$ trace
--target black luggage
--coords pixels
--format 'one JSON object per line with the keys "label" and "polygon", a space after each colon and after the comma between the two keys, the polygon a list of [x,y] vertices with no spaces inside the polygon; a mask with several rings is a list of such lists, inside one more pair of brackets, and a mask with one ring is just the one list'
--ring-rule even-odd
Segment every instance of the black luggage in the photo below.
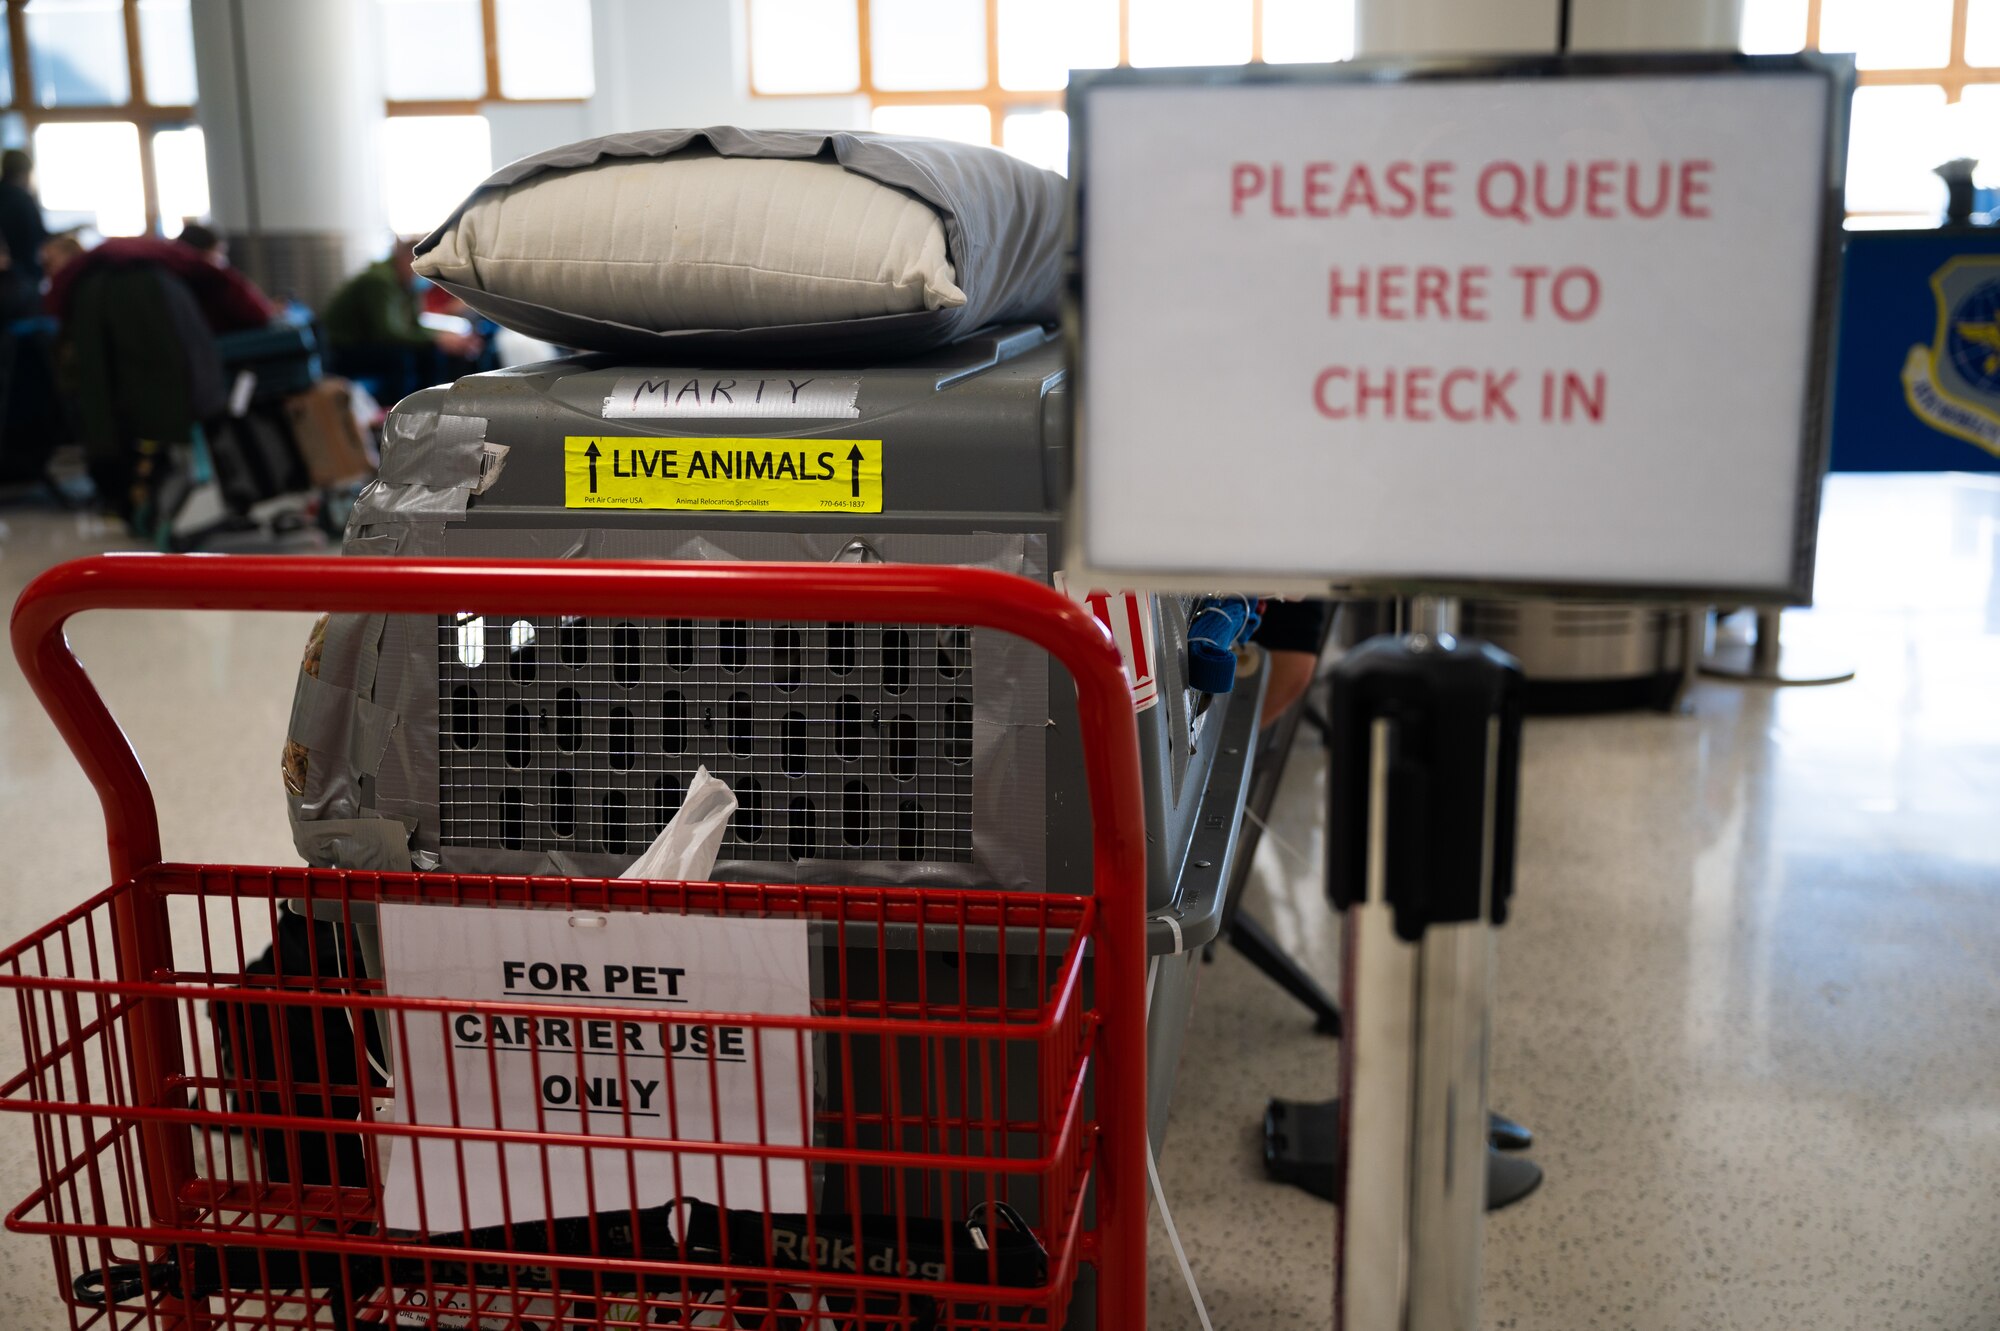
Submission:
{"label": "black luggage", "polygon": [[225,504],[232,513],[247,514],[256,504],[311,488],[306,466],[295,444],[281,403],[254,406],[241,417],[221,417],[204,428],[207,442]]}
{"label": "black luggage", "polygon": [[276,403],[305,390],[322,377],[322,365],[317,339],[309,323],[277,322],[258,329],[220,335],[215,339],[226,379],[233,386],[244,371],[253,376],[248,404]]}
{"label": "black luggage", "polygon": [[[357,1092],[364,1065],[370,1087],[385,1087],[380,1039],[371,1023],[367,1028],[365,1053],[357,1044],[348,1013],[338,1009],[215,1000],[210,1007],[220,1067],[237,1113],[358,1120],[362,1109]],[[353,930],[280,910],[272,946],[245,967],[246,976],[270,976],[272,989],[299,988],[330,993],[329,977],[358,977],[360,969]],[[266,1127],[253,1130],[264,1181],[312,1186],[337,1182],[346,1187],[366,1187],[368,1174],[361,1135]],[[280,1046],[273,1029],[273,1013],[283,1013],[283,1042]]]}

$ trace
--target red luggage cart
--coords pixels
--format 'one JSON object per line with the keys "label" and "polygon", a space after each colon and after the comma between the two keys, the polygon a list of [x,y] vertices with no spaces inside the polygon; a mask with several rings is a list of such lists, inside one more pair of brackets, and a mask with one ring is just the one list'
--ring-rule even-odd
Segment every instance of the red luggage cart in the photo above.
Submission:
{"label": "red luggage cart", "polygon": [[[73,1328],[741,1326],[806,1331],[1063,1326],[1081,1263],[1096,1269],[1096,1326],[1132,1331],[1145,1326],[1144,830],[1133,711],[1117,652],[1088,612],[1051,590],[1009,575],[955,567],[569,563],[104,556],[53,568],[24,591],[12,619],[13,648],[32,685],[97,789],[105,811],[114,885],[0,954],[0,986],[14,995],[21,1049],[0,1075],[0,1107],[30,1115],[41,1185],[7,1215],[9,1229],[51,1236],[54,1275]],[[162,863],[153,797],[138,761],[63,637],[68,617],[92,609],[215,609],[450,614],[472,604],[551,614],[970,624],[1019,635],[1058,658],[1076,681],[1095,834],[1089,895],[515,877]],[[367,1054],[370,1025],[395,1039],[451,1013],[510,1018],[567,1011],[533,1004],[393,997],[378,979],[312,958],[256,974],[249,960],[265,930],[297,902],[347,931],[357,910],[387,902],[804,918],[844,959],[821,979],[809,1017],[677,1012],[676,1021],[744,1026],[754,1044],[814,1042],[841,1055],[833,1087],[758,1085],[758,1118],[789,1103],[813,1129],[804,1146],[687,1135],[668,1140],[544,1123],[531,1130],[402,1123],[381,1107],[394,1075]],[[426,1235],[382,1228],[382,1160],[427,1136],[452,1140],[459,1169],[423,1186],[457,1191],[505,1147],[588,1155],[661,1151],[689,1160],[752,1159],[764,1173],[848,1180],[841,1203],[787,1216],[667,1198],[577,1218],[517,1197],[503,1226]],[[914,988],[891,983],[883,956],[893,928],[919,936]],[[261,1021],[283,1066],[245,1066],[231,1041]],[[593,1006],[588,1016],[655,1020],[655,1013]],[[366,1161],[358,1178],[331,1163],[346,1152]]]}

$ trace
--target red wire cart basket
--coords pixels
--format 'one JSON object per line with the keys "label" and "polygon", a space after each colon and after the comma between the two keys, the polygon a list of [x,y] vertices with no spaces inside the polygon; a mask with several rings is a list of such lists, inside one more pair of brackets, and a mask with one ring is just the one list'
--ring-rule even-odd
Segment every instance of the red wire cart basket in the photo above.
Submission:
{"label": "red wire cart basket", "polygon": [[[0,1072],[0,1108],[30,1115],[41,1184],[6,1216],[10,1230],[50,1235],[59,1290],[73,1327],[226,1328],[738,1326],[807,1331],[1063,1326],[1081,1267],[1094,1268],[1098,1327],[1145,1326],[1144,816],[1129,688],[1115,648],[1085,609],[1013,575],[953,567],[572,563],[106,556],[51,569],[24,592],[12,618],[13,647],[29,680],[97,789],[105,811],[114,885],[0,953],[0,983],[18,1010],[20,1051]],[[62,635],[69,616],[90,609],[235,609],[446,615],[476,603],[549,614],[968,624],[1018,635],[1058,658],[1075,679],[1093,821],[1093,881],[1088,894],[668,882],[161,863],[156,812],[144,772]],[[673,1011],[675,1030],[708,1032],[692,1092],[716,1107],[717,1032],[733,1027],[751,1062],[791,1049],[817,1076],[757,1077],[753,1115],[674,1113],[679,1072],[667,1082],[666,1129],[639,1130],[629,1104],[599,1118],[538,1115],[529,1127],[459,1113],[470,1087],[450,1078],[445,1117],[394,1113],[422,1066],[408,1050],[464,1021],[524,1034],[528,1068],[582,1071],[584,1026],[667,1027],[657,1008],[395,995],[349,957],[354,931],[381,905],[802,920],[818,960],[807,1015]],[[498,1223],[477,1221],[465,1198],[525,1153],[540,1160],[539,1187],[507,1187]],[[386,1226],[383,1175],[399,1150],[416,1159],[419,1224]],[[287,912],[321,922],[332,949],[251,960]],[[765,1186],[711,1199],[636,1182],[749,1169]],[[557,1207],[552,1181],[576,1171],[598,1204]],[[809,1203],[779,1212],[769,1197],[787,1179]],[[519,1076],[488,1047],[478,1077]],[[807,1125],[802,1141],[765,1129],[787,1118]]]}

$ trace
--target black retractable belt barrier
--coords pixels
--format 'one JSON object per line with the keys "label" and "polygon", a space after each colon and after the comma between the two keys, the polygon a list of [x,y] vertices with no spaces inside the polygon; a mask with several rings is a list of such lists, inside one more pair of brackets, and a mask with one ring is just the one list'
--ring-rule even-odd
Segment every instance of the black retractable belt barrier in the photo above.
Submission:
{"label": "black retractable belt barrier", "polygon": [[1422,632],[1369,640],[1347,655],[1334,674],[1332,695],[1328,891],[1343,916],[1343,1006],[1348,1024],[1342,1048],[1337,1187],[1336,1326],[1344,1331],[1475,1331],[1488,1161],[1486,1081],[1494,926],[1504,922],[1512,890],[1522,675],[1510,657],[1492,646]]}

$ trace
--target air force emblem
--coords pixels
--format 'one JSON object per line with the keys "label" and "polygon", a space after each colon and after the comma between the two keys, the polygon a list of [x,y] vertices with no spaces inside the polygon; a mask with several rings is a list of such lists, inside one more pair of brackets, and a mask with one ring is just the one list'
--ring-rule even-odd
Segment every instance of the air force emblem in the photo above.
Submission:
{"label": "air force emblem", "polygon": [[1975,444],[2000,457],[2000,257],[1956,256],[1932,274],[1930,282],[1938,307],[1938,322],[1932,345],[1911,347],[1901,377],[1911,410],[1933,428]]}

